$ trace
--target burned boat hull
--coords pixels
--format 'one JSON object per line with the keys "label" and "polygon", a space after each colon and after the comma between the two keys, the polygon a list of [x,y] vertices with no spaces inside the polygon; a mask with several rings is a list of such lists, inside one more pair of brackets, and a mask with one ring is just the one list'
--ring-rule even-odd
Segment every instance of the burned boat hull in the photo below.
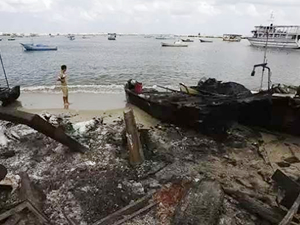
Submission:
{"label": "burned boat hull", "polygon": [[[204,133],[224,133],[238,117],[238,103],[234,102],[219,104],[203,104],[199,105],[187,104],[184,103],[182,104],[170,101],[168,102],[152,101],[154,100],[147,99],[142,95],[137,94],[132,90],[125,88],[126,96],[128,102],[138,107],[150,115],[164,122],[170,123],[185,127],[190,127],[195,129],[200,130]],[[166,95],[170,94],[170,92],[165,92]]]}
{"label": "burned boat hull", "polygon": [[10,104],[18,99],[20,95],[20,86],[16,86],[12,88],[0,88],[0,101],[1,101],[3,106],[6,106]]}

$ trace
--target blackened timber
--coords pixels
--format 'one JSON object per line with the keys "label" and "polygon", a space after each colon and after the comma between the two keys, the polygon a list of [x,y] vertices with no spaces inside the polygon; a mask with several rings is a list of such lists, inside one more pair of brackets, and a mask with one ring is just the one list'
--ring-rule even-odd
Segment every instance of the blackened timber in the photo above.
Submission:
{"label": "blackened timber", "polygon": [[280,170],[276,170],[272,177],[272,179],[276,182],[279,187],[285,191],[285,195],[280,204],[288,208],[288,209],[292,207],[293,204],[296,200],[300,192],[300,185],[294,181],[286,175]]}
{"label": "blackened timber", "polygon": [[69,150],[80,152],[84,152],[87,148],[66,134],[65,133],[61,128],[57,128],[43,119],[38,115],[16,110],[12,111],[13,110],[7,110],[0,108],[0,120],[4,120],[19,124],[24,124],[53,139],[65,145],[71,149]]}

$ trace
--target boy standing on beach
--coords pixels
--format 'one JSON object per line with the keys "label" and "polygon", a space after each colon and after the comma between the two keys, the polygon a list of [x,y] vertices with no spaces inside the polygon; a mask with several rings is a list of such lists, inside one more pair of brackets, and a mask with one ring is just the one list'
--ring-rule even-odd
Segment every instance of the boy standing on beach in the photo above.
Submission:
{"label": "boy standing on beach", "polygon": [[63,97],[64,107],[66,109],[68,109],[69,104],[68,99],[68,92],[67,79],[67,75],[66,73],[67,67],[66,65],[62,65],[61,67],[61,71],[60,75],[59,75],[57,80],[61,82],[61,88],[63,93]]}

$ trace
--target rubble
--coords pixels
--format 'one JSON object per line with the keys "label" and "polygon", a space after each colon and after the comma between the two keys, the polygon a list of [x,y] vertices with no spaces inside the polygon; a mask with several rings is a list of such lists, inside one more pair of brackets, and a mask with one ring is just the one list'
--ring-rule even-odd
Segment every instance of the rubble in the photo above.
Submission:
{"label": "rubble", "polygon": [[[7,122],[0,123],[4,135],[7,140],[7,145],[0,145],[0,164],[7,168],[8,173],[5,179],[15,180],[0,193],[0,215],[25,201],[19,191],[23,179],[20,174],[27,173],[31,184],[42,195],[41,213],[52,224],[77,224],[83,225],[96,224],[112,215],[148,196],[145,204],[126,212],[126,216],[116,218],[113,223],[130,225],[183,224],[187,217],[195,222],[204,215],[208,222],[202,224],[230,225],[247,224],[263,224],[279,222],[283,219],[286,212],[278,202],[279,191],[271,177],[278,167],[278,162],[286,162],[291,166],[280,169],[296,183],[300,178],[298,174],[300,149],[294,138],[258,132],[247,127],[235,125],[226,137],[208,137],[196,132],[168,125],[162,125],[158,128],[145,129],[141,126],[141,139],[145,160],[142,164],[132,167],[129,162],[129,156],[124,137],[125,121],[119,120],[107,125],[99,118],[76,124],[71,123],[68,116],[61,115],[57,117],[49,114],[45,116],[56,126],[60,127],[71,137],[75,138],[90,149],[83,154],[70,151],[67,147],[42,134],[38,133],[24,125],[17,125]],[[198,204],[203,196],[216,200],[215,209],[203,203],[201,208]],[[263,215],[246,207],[253,204],[262,212],[270,212]],[[22,215],[17,214],[6,219],[21,219],[26,221]],[[37,213],[32,211],[28,214],[38,219]]]}

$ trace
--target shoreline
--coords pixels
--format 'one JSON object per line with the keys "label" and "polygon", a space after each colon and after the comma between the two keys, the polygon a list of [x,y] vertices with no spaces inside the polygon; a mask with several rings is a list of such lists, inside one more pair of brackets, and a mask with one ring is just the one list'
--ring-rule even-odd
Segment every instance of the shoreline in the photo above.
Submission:
{"label": "shoreline", "polygon": [[46,93],[22,93],[18,101],[7,107],[8,110],[18,110],[36,114],[42,114],[46,113],[54,115],[68,115],[72,123],[80,122],[90,120],[96,117],[100,117],[103,118],[104,123],[111,123],[117,120],[123,119],[123,113],[127,107],[133,108],[135,117],[137,123],[149,128],[158,124],[160,122],[135,106],[131,105],[126,102],[125,94],[115,94],[109,93],[105,94],[87,93],[71,93],[69,97],[71,104],[68,109],[63,109],[62,94]]}

